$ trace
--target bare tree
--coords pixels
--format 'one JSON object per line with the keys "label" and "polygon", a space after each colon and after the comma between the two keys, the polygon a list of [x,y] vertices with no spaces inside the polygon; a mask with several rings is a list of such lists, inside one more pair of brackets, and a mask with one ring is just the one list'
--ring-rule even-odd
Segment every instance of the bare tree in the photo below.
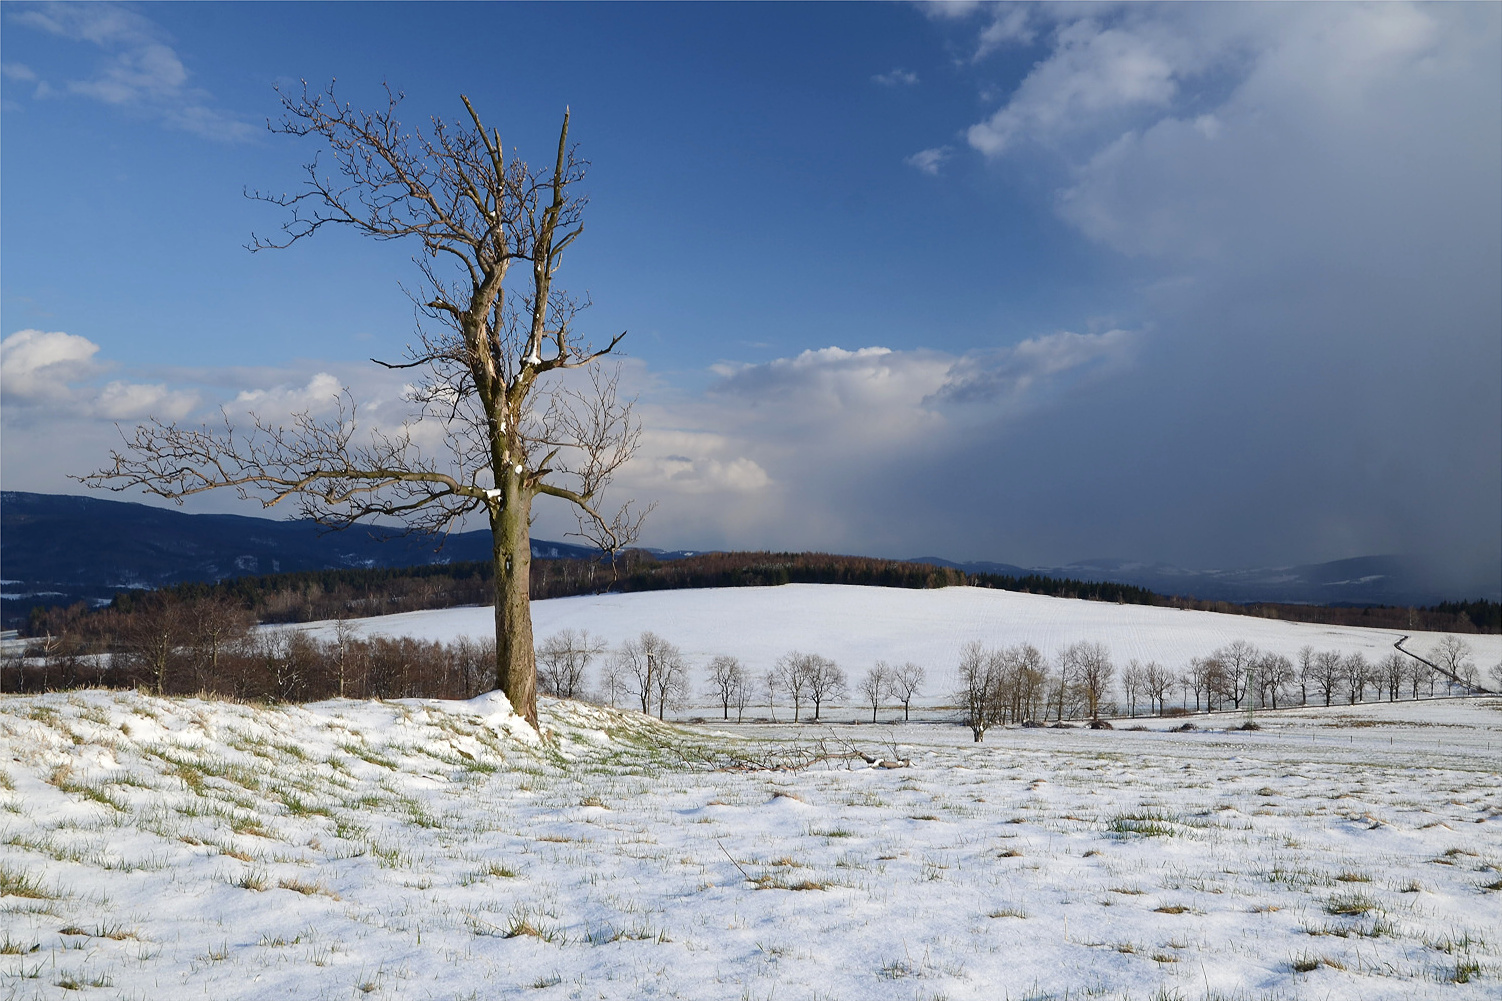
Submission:
{"label": "bare tree", "polygon": [[165,694],[170,674],[180,661],[179,648],[189,636],[189,625],[181,605],[173,601],[148,599],[133,610],[125,625],[125,646],[128,661],[134,669],[149,678],[156,695]]}
{"label": "bare tree", "polygon": [[988,651],[977,641],[971,641],[962,648],[958,670],[959,688],[955,696],[963,712],[965,725],[971,728],[974,742],[982,742],[986,731],[998,722],[1002,706],[999,690],[999,656],[992,651]]}
{"label": "bare tree", "polygon": [[653,682],[659,720],[665,719],[667,708],[678,706],[689,694],[689,684],[687,664],[678,648],[670,643],[662,642],[653,653],[656,659]]}
{"label": "bare tree", "polygon": [[1213,656],[1192,659],[1186,677],[1193,689],[1195,697],[1195,710],[1199,712],[1201,695],[1204,695],[1206,708],[1212,710],[1216,707],[1215,700],[1218,694],[1224,693],[1224,670],[1221,662]]}
{"label": "bare tree", "polygon": [[1368,662],[1362,653],[1355,651],[1345,657],[1341,663],[1348,696],[1348,704],[1355,704],[1363,700],[1366,686],[1371,669]]}
{"label": "bare tree", "polygon": [[453,645],[453,655],[460,677],[460,681],[465,698],[471,698],[487,690],[492,677],[495,660],[494,640],[477,641],[463,635]]}
{"label": "bare tree", "polygon": [[732,703],[737,710],[737,723],[742,722],[745,710],[752,704],[754,692],[754,685],[749,673],[743,672],[739,685],[735,690]]}
{"label": "bare tree", "polygon": [[877,661],[875,665],[869,669],[858,684],[858,690],[863,702],[871,707],[873,723],[877,722],[877,716],[882,704],[891,693],[893,680],[893,670],[883,661]]}
{"label": "bare tree", "polygon": [[1003,702],[1003,719],[1009,718],[1013,721],[1021,721],[1036,716],[1048,682],[1048,665],[1041,652],[1031,644],[1023,643],[1003,650],[999,656],[1000,686],[999,694]]}
{"label": "bare tree", "polygon": [[1491,666],[1488,670],[1488,674],[1498,691],[1502,691],[1502,660]]}
{"label": "bare tree", "polygon": [[565,628],[547,639],[537,651],[539,689],[546,694],[572,699],[583,693],[586,674],[590,663],[607,649],[604,642],[590,635],[588,631]]}
{"label": "bare tree", "polygon": [[1385,688],[1389,701],[1397,701],[1408,672],[1407,658],[1395,650],[1381,661],[1374,669],[1374,676],[1377,680],[1379,693]]}
{"label": "bare tree", "polygon": [[220,672],[220,660],[224,652],[246,636],[255,620],[249,611],[225,597],[212,595],[198,595],[185,602],[182,611],[187,625],[190,665],[198,691],[226,691]]}
{"label": "bare tree", "polygon": [[778,693],[785,687],[784,680],[784,669],[781,659],[765,672],[761,679],[761,687],[766,696],[769,713],[772,722],[776,723],[775,706]]}
{"label": "bare tree", "polygon": [[793,651],[778,659],[775,669],[777,685],[788,694],[793,703],[794,713],[794,722],[799,722],[802,705],[808,697],[809,675],[805,665],[808,655]]}
{"label": "bare tree", "polygon": [[1081,644],[1076,643],[1064,647],[1059,653],[1056,659],[1058,673],[1052,680],[1052,687],[1049,700],[1053,707],[1057,720],[1062,721],[1066,713],[1074,715],[1082,689],[1079,684],[1081,664],[1079,660],[1082,648]]}
{"label": "bare tree", "polygon": [[1314,655],[1311,666],[1313,672],[1311,682],[1323,698],[1325,707],[1331,705],[1335,692],[1338,688],[1343,676],[1343,659],[1337,651],[1323,651]]}
{"label": "bare tree", "polygon": [[1175,680],[1172,672],[1156,661],[1150,661],[1144,667],[1144,688],[1149,700],[1157,702],[1157,711],[1160,715],[1166,710],[1166,696],[1174,686]]}
{"label": "bare tree", "polygon": [[1293,662],[1286,656],[1268,652],[1258,657],[1253,666],[1258,680],[1259,698],[1262,705],[1277,709],[1280,694],[1291,684],[1297,674]]}
{"label": "bare tree", "polygon": [[[709,665],[709,694],[722,704],[723,718],[728,721],[729,708],[735,704],[743,713],[744,705],[742,694],[748,685],[748,679],[745,671],[738,659],[732,656],[721,655],[714,658]],[[741,716],[738,712],[738,723]]]}
{"label": "bare tree", "polygon": [[1315,662],[1315,652],[1312,646],[1305,644],[1298,652],[1298,676],[1300,687],[1300,705],[1307,705],[1309,687],[1312,683],[1316,673]]}
{"label": "bare tree", "polygon": [[619,653],[606,659],[600,674],[600,683],[599,698],[605,704],[615,706],[630,693],[628,678],[629,671],[626,661]]}
{"label": "bare tree", "polygon": [[807,689],[815,709],[814,721],[820,720],[822,703],[841,697],[846,692],[847,680],[844,672],[833,660],[816,654],[806,656],[801,666],[807,677]]}
{"label": "bare tree", "polygon": [[1446,635],[1436,645],[1429,655],[1435,666],[1442,674],[1446,675],[1452,684],[1473,685],[1475,680],[1470,677],[1474,670],[1471,647],[1467,642],[1454,635]]}
{"label": "bare tree", "polygon": [[921,690],[926,678],[926,672],[923,666],[910,662],[906,662],[892,671],[892,694],[904,707],[904,722],[910,720],[910,704]]}
{"label": "bare tree", "polygon": [[1121,682],[1123,691],[1126,697],[1129,715],[1135,717],[1137,713],[1137,703],[1138,697],[1144,694],[1146,681],[1144,667],[1135,659],[1131,659],[1121,673]]}
{"label": "bare tree", "polygon": [[1239,709],[1243,700],[1247,697],[1255,677],[1255,664],[1258,657],[1257,648],[1248,642],[1238,639],[1214,651],[1211,656],[1221,664],[1221,689],[1232,701],[1234,706]]}
{"label": "bare tree", "polygon": [[[639,425],[616,392],[616,380],[593,363],[616,347],[624,333],[595,350],[573,325],[586,303],[553,284],[564,253],[582,232],[583,198],[574,193],[587,167],[568,143],[568,113],[564,115],[555,161],[545,170],[508,155],[496,131],[488,131],[466,97],[467,120],[432,119],[427,129],[405,127],[396,115],[401,95],[388,92],[385,108],[364,112],[304,85],[300,94],[282,94],[284,117],[271,131],[316,141],[332,154],[333,173],[324,173],[317,157],[307,163],[305,189],[295,194],[251,196],[288,211],[279,237],[251,239],[252,251],[285,248],[328,227],[344,226],[378,241],[405,239],[420,246],[419,335],[404,361],[379,364],[417,371],[407,394],[415,412],[396,430],[366,428],[347,389],[330,419],[299,412],[288,427],[256,415],[241,429],[224,413],[221,428],[182,426],[152,420],[134,430],[106,468],[81,479],[90,486],[119,490],[138,488],[177,501],[203,491],[228,487],[271,508],[291,498],[304,515],[334,529],[379,516],[403,519],[411,530],[444,533],[472,511],[488,518],[495,571],[496,684],[534,728],[537,724],[535,658],[529,602],[531,510],[539,494],[571,503],[579,517],[579,534],[612,553],[636,539],[642,521],[628,504],[612,516],[600,506],[602,491],[638,446]],[[411,427],[423,420],[439,424],[444,447],[441,461],[423,452]],[[527,278],[507,296],[506,282],[512,264],[522,264]],[[563,378],[569,370],[588,367],[588,386]]]}
{"label": "bare tree", "polygon": [[[616,660],[634,695],[638,698],[642,712],[650,715],[654,704],[658,705],[660,718],[665,713],[664,696],[677,696],[679,687],[686,681],[684,664],[678,648],[648,630],[635,639],[626,641],[616,655]],[[663,672],[669,672],[672,676],[664,681]]]}
{"label": "bare tree", "polygon": [[[361,647],[356,638],[354,628],[346,618],[338,618],[335,623],[335,631],[334,640],[330,647],[332,672],[338,698],[349,698],[350,684],[356,674],[354,669],[360,657]],[[468,643],[467,638],[461,638],[460,643]]]}
{"label": "bare tree", "polygon": [[1431,664],[1424,660],[1410,656],[1409,673],[1412,696],[1415,700],[1420,697],[1420,690],[1427,682],[1428,694],[1434,696],[1435,684],[1437,673]]}
{"label": "bare tree", "polygon": [[1108,649],[1102,643],[1083,641],[1070,645],[1061,655],[1061,664],[1068,663],[1070,676],[1076,686],[1086,714],[1093,719],[1098,718],[1114,672]]}

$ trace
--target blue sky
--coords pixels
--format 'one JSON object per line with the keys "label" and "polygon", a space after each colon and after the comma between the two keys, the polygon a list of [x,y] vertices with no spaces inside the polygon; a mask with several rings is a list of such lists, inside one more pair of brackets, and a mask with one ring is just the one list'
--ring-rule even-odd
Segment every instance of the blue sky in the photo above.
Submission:
{"label": "blue sky", "polygon": [[[1437,555],[1462,579],[1494,580],[1502,563],[1502,52],[1498,6],[588,5],[44,5],[4,4],[0,318],[5,345],[0,476],[6,489],[76,491],[65,476],[100,464],[117,420],[201,419],[221,405],[275,412],[319,405],[328,386],[348,385],[378,413],[401,389],[363,359],[398,354],[413,332],[408,251],[332,233],[284,252],[249,255],[242,244],[280,219],[242,189],[291,190],[312,149],[263,129],[278,110],[273,85],[337,80],[346,100],[371,105],[383,79],[406,92],[404,117],[457,116],[463,92],[525,157],[545,158],[565,104],[590,171],[587,232],[560,277],[595,300],[586,322],[602,337],[628,329],[626,382],[638,394],[648,438],[619,488],[659,505],[645,540],[660,546],[805,548],[1047,564],[1107,555],[1205,566],[1312,561],[1386,551]],[[571,520],[540,508],[536,535],[561,535]],[[244,510],[225,497],[198,508]]]}

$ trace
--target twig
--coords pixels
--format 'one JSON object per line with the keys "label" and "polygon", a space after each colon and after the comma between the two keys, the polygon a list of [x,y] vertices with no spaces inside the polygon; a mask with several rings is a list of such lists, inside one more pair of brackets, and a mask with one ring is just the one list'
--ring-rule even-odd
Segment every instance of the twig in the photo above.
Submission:
{"label": "twig", "polygon": [[719,838],[715,838],[717,844],[725,855],[742,874],[748,882],[756,882],[749,875],[739,862],[735,860],[723,845]]}

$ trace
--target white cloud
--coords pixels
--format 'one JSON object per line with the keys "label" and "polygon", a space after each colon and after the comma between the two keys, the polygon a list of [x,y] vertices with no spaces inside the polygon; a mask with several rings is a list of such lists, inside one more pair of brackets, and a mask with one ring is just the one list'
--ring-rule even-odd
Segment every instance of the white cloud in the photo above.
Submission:
{"label": "white cloud", "polygon": [[100,390],[90,409],[92,415],[109,420],[139,420],[148,417],[166,421],[179,421],[192,412],[200,400],[197,392],[170,390],[166,384],[144,384],[112,381]]}
{"label": "white cloud", "polygon": [[934,19],[956,20],[966,18],[985,7],[981,0],[930,0],[932,1],[923,3],[919,6],[927,16]]}
{"label": "white cloud", "polygon": [[17,402],[63,401],[72,397],[69,383],[89,376],[97,370],[92,360],[100,347],[86,338],[61,332],[50,332],[28,329],[13,333],[0,342],[0,389],[7,403]]}
{"label": "white cloud", "polygon": [[1029,44],[1036,38],[1036,31],[1032,28],[1029,8],[1023,4],[999,4],[992,8],[992,19],[980,34],[974,59],[978,61],[998,49],[1010,43]]}
{"label": "white cloud", "polygon": [[744,412],[744,418],[781,426],[838,423],[841,427],[857,423],[868,434],[892,419],[905,419],[909,411],[941,384],[953,358],[937,352],[919,351],[896,352],[884,347],[868,347],[851,350],[832,347],[804,351],[797,356],[735,369],[710,390],[709,397],[729,401]]}
{"label": "white cloud", "polygon": [[630,472],[632,482],[648,496],[657,496],[663,492],[694,495],[717,493],[746,494],[765,490],[773,481],[762,465],[747,456],[733,454],[739,443],[721,434],[666,430],[648,430],[644,437],[640,454],[633,462]]}
{"label": "white cloud", "polygon": [[[112,4],[48,3],[12,15],[15,22],[65,38],[91,43],[109,54],[92,78],[69,80],[59,88],[39,80],[36,96],[40,98],[65,94],[89,98],[116,107],[146,110],[156,115],[166,126],[219,141],[243,141],[259,134],[259,129],[214,105],[210,93],[191,85],[189,71],[157,25],[136,12]],[[19,67],[31,76],[12,78],[34,80],[38,77],[29,67]]]}
{"label": "white cloud", "polygon": [[1484,40],[1497,41],[1497,18],[1473,17],[1465,8],[1316,5],[1288,8],[1279,18],[1250,20],[1223,30],[1194,34],[1195,22],[1176,23],[1160,32],[1184,35],[1180,49],[1236,49],[1234,82],[1210,110],[1203,110],[1204,94],[1169,95],[1143,119],[1085,150],[1058,196],[1059,213],[1092,239],[1128,255],[1171,258],[1346,259],[1371,258],[1400,248],[1389,228],[1402,216],[1401,230],[1438,232],[1456,207],[1451,201],[1458,190],[1484,190],[1486,173],[1497,168],[1496,123],[1484,105],[1498,103],[1485,92],[1496,81]]}
{"label": "white cloud", "polygon": [[904,69],[899,67],[885,73],[873,75],[872,80],[885,86],[911,86],[919,83],[919,78],[916,72]]}
{"label": "white cloud", "polygon": [[58,417],[115,420],[132,420],[152,416],[168,420],[182,419],[198,404],[197,392],[169,389],[165,383],[145,384],[116,380],[98,388],[87,383],[107,368],[94,360],[101,347],[86,338],[61,332],[22,330],[0,341],[0,386],[5,404],[11,409],[24,408],[35,414],[50,413]]}
{"label": "white cloud", "polygon": [[5,63],[0,65],[0,72],[5,78],[22,82],[35,82],[38,78],[36,74],[28,65],[17,63]]}
{"label": "white cloud", "polygon": [[1181,78],[1201,72],[1218,37],[1204,38],[1166,29],[1160,21],[1146,20],[1107,26],[1085,17],[1056,29],[1052,54],[1033,68],[1005,105],[986,120],[971,127],[966,134],[970,145],[990,157],[1000,156],[1023,140],[1052,144],[1082,129],[1113,121],[1118,113],[1135,109],[1168,107],[1179,92]]}
{"label": "white cloud", "polygon": [[904,163],[930,176],[937,176],[940,172],[942,164],[949,159],[953,152],[951,147],[944,146],[935,148],[926,149],[905,158]]}
{"label": "white cloud", "polygon": [[1082,334],[1065,331],[1025,340],[1012,347],[993,352],[977,353],[958,360],[935,395],[938,400],[957,403],[1019,404],[1034,401],[1044,392],[1056,392],[1068,374],[1074,380],[1087,375],[1103,375],[1118,369],[1128,361],[1137,339],[1135,332],[1114,329],[1100,334]]}
{"label": "white cloud", "polygon": [[339,395],[344,385],[338,378],[327,372],[320,371],[313,374],[305,384],[281,384],[269,388],[243,390],[234,398],[233,408],[237,410],[253,411],[264,416],[277,416],[299,412],[326,413],[335,409]]}

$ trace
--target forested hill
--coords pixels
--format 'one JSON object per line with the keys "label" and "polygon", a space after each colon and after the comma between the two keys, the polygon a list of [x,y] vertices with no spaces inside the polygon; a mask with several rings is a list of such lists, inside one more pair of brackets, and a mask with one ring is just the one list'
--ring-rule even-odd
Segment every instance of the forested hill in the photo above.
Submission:
{"label": "forested hill", "polygon": [[[488,531],[456,533],[443,540],[380,526],[364,526],[332,533],[308,520],[281,520],[233,515],[196,514],[105,498],[6,491],[0,494],[0,573],[5,579],[4,619],[7,627],[26,620],[32,606],[108,601],[118,591],[165,587],[188,582],[212,582],[243,575],[363,568],[404,568],[488,559],[491,545]],[[588,557],[593,549],[533,539],[534,555],[545,558]]]}
{"label": "forested hill", "polygon": [[[374,526],[327,534],[312,523],[228,515],[196,515],[102,498],[7,492],[0,494],[0,573],[5,577],[4,625],[46,627],[32,610],[108,604],[118,595],[126,606],[148,591],[165,588],[179,595],[224,595],[265,621],[294,621],[486,603],[492,600],[489,532],[452,534],[439,550],[432,538]],[[1452,602],[1426,609],[1402,607],[1341,607],[1267,602],[1244,604],[1165,597],[1153,589],[1092,572],[1033,571],[1002,564],[954,564],[934,559],[907,561],[816,553],[632,551],[612,567],[599,562],[595,550],[533,539],[532,597],[545,598],[598,592],[805,583],[831,583],[923,588],[964,584],[1092,600],[1200,608],[1308,621],[1450,631],[1496,631],[1502,624],[1502,608],[1496,601]]]}
{"label": "forested hill", "polygon": [[[594,559],[554,559],[533,561],[531,585],[534,600],[602,592],[783,585],[790,583],[840,584],[921,589],[966,585],[1113,603],[1170,606],[1332,624],[1458,632],[1495,632],[1502,623],[1502,607],[1494,602],[1453,603],[1431,609],[1278,605],[1240,605],[1165,597],[1135,586],[1028,575],[971,574],[923,563],[815,553],[715,552],[664,560],[647,551],[630,551],[614,567]],[[219,600],[250,611],[261,622],[297,622],[493,603],[492,566],[486,561],[409,568],[347,569],[235,578],[214,584],[184,584],[157,592],[126,591],[116,597],[114,610],[128,614],[139,606],[162,602]],[[57,610],[33,615],[31,633],[66,631],[83,610]]]}

